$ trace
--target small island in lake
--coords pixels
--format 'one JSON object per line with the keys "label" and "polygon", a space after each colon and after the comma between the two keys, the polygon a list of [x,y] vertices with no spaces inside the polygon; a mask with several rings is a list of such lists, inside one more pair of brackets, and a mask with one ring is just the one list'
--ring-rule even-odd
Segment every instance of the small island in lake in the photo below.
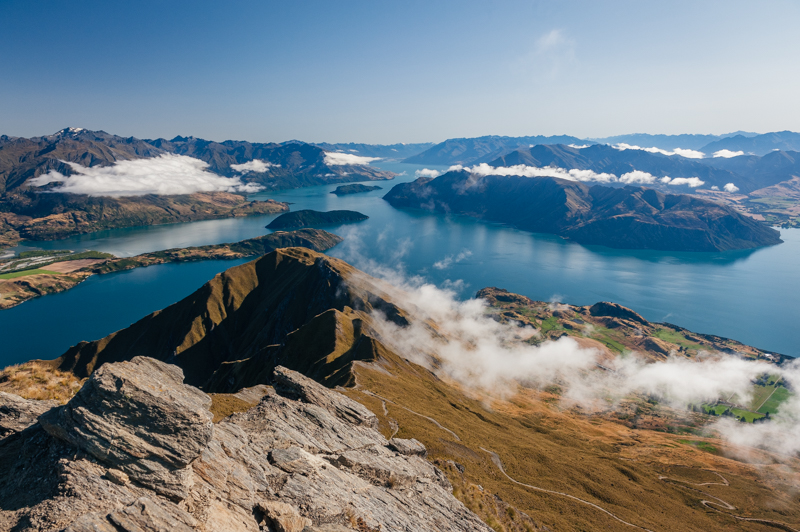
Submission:
{"label": "small island in lake", "polygon": [[351,184],[347,185],[340,185],[333,191],[330,193],[339,196],[360,193],[368,192],[382,189],[382,187],[376,186],[369,186],[361,184]]}
{"label": "small island in lake", "polygon": [[369,217],[359,212],[346,210],[335,210],[326,212],[311,210],[299,210],[292,212],[286,213],[279,216],[265,227],[269,229],[280,229],[299,228],[322,225],[335,225],[362,221],[368,219]]}

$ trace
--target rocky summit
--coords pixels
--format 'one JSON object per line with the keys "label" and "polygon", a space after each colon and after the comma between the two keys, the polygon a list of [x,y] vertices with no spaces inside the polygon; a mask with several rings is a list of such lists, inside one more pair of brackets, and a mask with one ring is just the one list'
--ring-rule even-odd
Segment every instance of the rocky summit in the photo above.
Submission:
{"label": "rocky summit", "polygon": [[63,407],[0,393],[0,530],[103,532],[167,530],[310,532],[365,531],[491,531],[482,521],[454,497],[447,477],[424,458],[425,448],[416,440],[387,439],[376,430],[378,419],[368,408],[295,372],[282,367],[274,369],[274,387],[261,386],[253,392],[263,395],[255,407],[212,424],[211,397],[184,383],[181,368],[149,358],[136,356],[131,361],[106,364],[93,373],[78,393]]}

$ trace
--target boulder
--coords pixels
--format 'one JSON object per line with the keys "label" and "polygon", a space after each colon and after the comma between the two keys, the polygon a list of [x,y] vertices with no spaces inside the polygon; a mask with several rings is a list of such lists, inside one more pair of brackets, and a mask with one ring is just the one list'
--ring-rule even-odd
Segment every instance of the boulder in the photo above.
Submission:
{"label": "boulder", "polygon": [[40,424],[49,434],[86,452],[108,466],[120,470],[136,481],[151,488],[161,495],[180,500],[187,496],[186,467],[209,445],[213,431],[210,397],[197,389],[183,384],[183,373],[179,367],[144,357],[135,357],[131,361],[105,365],[95,371],[78,393],[64,406],[50,411],[39,417]]}

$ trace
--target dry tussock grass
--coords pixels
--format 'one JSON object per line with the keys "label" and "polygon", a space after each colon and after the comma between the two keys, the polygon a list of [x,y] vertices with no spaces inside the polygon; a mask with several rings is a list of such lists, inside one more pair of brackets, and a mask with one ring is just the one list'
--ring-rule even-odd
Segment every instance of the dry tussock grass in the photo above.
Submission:
{"label": "dry tussock grass", "polygon": [[79,390],[85,380],[77,378],[74,374],[59,370],[50,363],[39,361],[31,361],[25,363],[9,366],[0,371],[0,391],[15,394],[27,399],[42,400],[55,400],[65,404]]}

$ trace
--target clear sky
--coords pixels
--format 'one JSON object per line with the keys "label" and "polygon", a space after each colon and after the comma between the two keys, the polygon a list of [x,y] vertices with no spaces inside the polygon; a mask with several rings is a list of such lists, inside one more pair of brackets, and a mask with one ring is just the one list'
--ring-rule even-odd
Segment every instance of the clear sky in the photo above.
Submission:
{"label": "clear sky", "polygon": [[627,133],[721,133],[737,130],[757,131],[800,130],[800,1],[780,1],[471,1],[330,1],[66,1],[0,0],[0,133],[21,136],[47,135],[69,125],[146,138],[191,135],[217,140],[365,142],[374,143],[440,141],[450,137],[555,134],[596,137]]}

